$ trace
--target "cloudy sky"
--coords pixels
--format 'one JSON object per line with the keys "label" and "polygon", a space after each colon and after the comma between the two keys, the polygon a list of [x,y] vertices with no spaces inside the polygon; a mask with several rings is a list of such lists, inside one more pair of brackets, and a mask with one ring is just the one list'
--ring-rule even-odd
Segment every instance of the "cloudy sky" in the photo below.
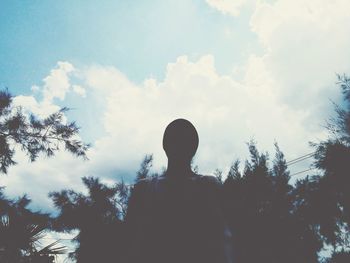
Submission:
{"label": "cloudy sky", "polygon": [[[31,164],[20,151],[17,156],[18,165],[10,168],[8,175],[0,177],[0,185],[6,185],[6,193],[13,197],[27,192],[36,206],[51,209],[52,205],[47,196],[48,192],[69,187],[78,190],[83,189],[79,179],[83,176],[98,176],[107,182],[123,178],[130,181],[145,154],[154,153],[154,169],[159,169],[167,164],[161,145],[163,130],[169,122],[178,117],[190,119],[199,131],[200,145],[195,161],[201,173],[212,173],[217,167],[225,171],[236,158],[244,159],[247,155],[246,142],[253,138],[258,142],[259,149],[273,152],[273,144],[276,140],[289,160],[311,152],[308,142],[325,138],[323,125],[332,112],[331,101],[340,102],[340,92],[336,85],[336,73],[350,73],[350,1],[346,0],[159,0],[137,1],[23,1],[1,0],[0,5],[0,88],[7,87],[16,96],[15,103],[43,117],[65,106],[73,108],[67,115],[68,120],[76,120],[81,128],[81,138],[92,145],[87,162],[74,158],[68,153],[61,152],[53,159],[42,158]],[[306,162],[291,168],[293,174],[310,166]]]}

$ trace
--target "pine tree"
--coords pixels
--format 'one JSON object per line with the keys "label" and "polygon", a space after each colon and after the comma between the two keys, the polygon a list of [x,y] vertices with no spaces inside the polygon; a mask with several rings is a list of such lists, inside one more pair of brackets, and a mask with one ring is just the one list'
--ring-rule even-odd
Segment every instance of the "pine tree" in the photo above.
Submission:
{"label": "pine tree", "polygon": [[72,190],[63,190],[59,192],[53,192],[49,195],[59,212],[58,216],[54,220],[53,228],[58,231],[68,232],[72,230],[79,230],[79,234],[74,239],[78,244],[78,248],[70,256],[78,262],[86,263],[93,262],[121,262],[124,249],[124,231],[121,212],[118,208],[119,197],[118,196],[119,186],[108,186],[100,182],[98,178],[88,177],[83,177],[83,182],[88,191],[88,194],[79,193]]}
{"label": "pine tree", "polygon": [[15,107],[13,104],[13,96],[6,90],[0,92],[0,172],[7,174],[9,166],[16,164],[14,158],[16,146],[26,153],[30,161],[35,161],[41,153],[49,157],[54,155],[61,147],[75,155],[86,158],[86,151],[90,145],[84,143],[77,137],[79,129],[75,122],[71,122],[65,123],[64,118],[64,114],[69,108],[63,108],[59,111],[48,116],[47,118],[41,119],[32,114],[28,116],[24,113],[21,107]]}
{"label": "pine tree", "polygon": [[319,189],[317,194],[318,200],[314,207],[318,205],[320,213],[318,213],[320,232],[328,244],[332,245],[335,251],[344,251],[343,254],[334,253],[334,257],[345,257],[345,252],[350,250],[349,242],[350,238],[349,232],[350,228],[350,172],[350,78],[345,75],[338,75],[338,80],[337,84],[341,87],[344,97],[344,102],[342,107],[335,104],[336,117],[329,120],[327,128],[330,134],[328,139],[319,143],[312,144],[316,147],[315,162],[315,166],[323,172],[323,175],[317,179]]}
{"label": "pine tree", "polygon": [[225,212],[234,237],[233,249],[237,262],[247,263],[252,262],[318,262],[318,252],[322,247],[322,243],[317,234],[310,226],[309,222],[305,222],[300,213],[300,205],[296,202],[297,196],[295,189],[289,182],[290,176],[284,156],[277,144],[275,144],[276,152],[272,167],[268,163],[269,157],[267,153],[259,153],[254,141],[248,144],[251,159],[246,162],[242,173],[240,170],[238,160],[233,164],[224,183],[224,196]]}

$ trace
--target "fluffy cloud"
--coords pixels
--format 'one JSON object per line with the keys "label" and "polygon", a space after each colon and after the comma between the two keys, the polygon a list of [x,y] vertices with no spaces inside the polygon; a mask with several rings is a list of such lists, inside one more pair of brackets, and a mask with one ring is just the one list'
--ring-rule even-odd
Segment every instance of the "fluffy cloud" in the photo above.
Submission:
{"label": "fluffy cloud", "polygon": [[13,100],[13,105],[16,106],[21,106],[25,111],[30,112],[31,112],[39,117],[44,118],[53,113],[58,111],[61,108],[57,105],[45,100],[39,101],[33,96],[28,96],[18,95],[20,96],[16,96]]}
{"label": "fluffy cloud", "polygon": [[[267,1],[256,1],[250,21],[251,30],[255,33],[265,51],[261,55],[251,54],[243,67],[242,73],[245,77],[245,85],[254,87],[259,86],[259,91],[274,93],[288,106],[301,111],[308,111],[310,119],[319,117],[322,112],[324,116],[331,110],[332,104],[325,100],[339,101],[340,94],[334,87],[336,73],[345,73],[350,72],[350,64],[348,59],[350,55],[350,26],[350,17],[347,11],[350,7],[350,2],[346,0],[313,0],[309,1],[297,0],[293,1],[287,0]],[[307,126],[309,121],[305,118]],[[232,3],[237,1],[226,1]]]}
{"label": "fluffy cloud", "polygon": [[350,17],[347,13],[350,7],[350,2],[345,0],[327,1],[314,0],[305,2],[301,0],[292,1],[280,0],[272,3],[259,2],[251,19],[251,27],[265,48],[266,53],[252,61],[248,66],[247,80],[251,79],[258,73],[251,68],[258,64],[270,75],[273,91],[287,104],[297,109],[315,108],[317,112],[321,111],[325,113],[330,111],[329,103],[324,103],[326,98],[337,101],[339,92],[334,89],[335,73],[350,72],[350,64],[348,59],[350,55],[350,27]]}
{"label": "fluffy cloud", "polygon": [[15,97],[13,102],[15,106],[20,106],[29,111],[42,118],[46,117],[51,114],[59,110],[61,108],[55,103],[54,99],[65,100],[66,94],[72,90],[81,97],[85,97],[85,90],[78,85],[71,85],[70,80],[71,75],[76,71],[71,63],[59,61],[56,67],[50,71],[50,74],[43,79],[43,83],[42,87],[35,85],[31,88],[34,93],[40,93],[42,98],[39,100],[33,96],[24,96],[20,95]]}
{"label": "fluffy cloud", "polygon": [[249,1],[247,0],[206,0],[207,4],[212,7],[216,9],[224,14],[229,14],[235,16],[239,15],[239,12],[241,7]]}
{"label": "fluffy cloud", "polygon": [[61,62],[61,61],[57,63],[57,68],[51,70],[50,75],[45,78],[44,77],[43,83],[44,82],[43,90],[44,100],[51,101],[55,98],[59,98],[60,100],[64,100],[66,94],[70,88],[69,75],[71,73],[75,70],[74,69],[73,65],[67,62]]}
{"label": "fluffy cloud", "polygon": [[73,85],[72,87],[74,92],[82,97],[86,97],[86,90],[80,86],[78,85]]}
{"label": "fluffy cloud", "polygon": [[[339,92],[334,91],[335,73],[350,72],[350,66],[347,58],[350,56],[350,50],[346,47],[350,46],[350,28],[346,25],[350,24],[350,18],[345,11],[350,7],[350,3],[346,1],[277,1],[272,4],[264,3],[259,3],[251,20],[252,30],[256,33],[266,49],[266,53],[257,59],[262,64],[264,69],[272,74],[274,85],[274,92],[278,93],[285,102],[297,109],[306,105],[327,112],[331,108],[321,100],[315,99],[311,103],[310,98],[328,98],[337,101]],[[247,79],[252,77],[248,74]]]}
{"label": "fluffy cloud", "polygon": [[302,125],[307,114],[292,110],[279,102],[275,94],[264,91],[258,90],[258,86],[246,86],[229,76],[221,75],[215,70],[214,59],[211,55],[207,55],[194,62],[189,61],[186,56],[179,57],[175,63],[168,64],[165,79],[159,82],[155,79],[147,79],[140,85],[134,84],[115,68],[93,67],[86,72],[86,80],[89,87],[100,91],[106,99],[106,109],[103,119],[107,135],[96,142],[93,159],[103,160],[107,163],[114,163],[134,168],[145,153],[155,153],[155,167],[167,165],[161,144],[163,131],[168,123],[177,118],[186,118],[192,121],[197,128],[200,136],[200,145],[197,156],[196,161],[203,172],[212,172],[216,167],[227,168],[235,158],[246,156],[247,151],[245,143],[254,137],[264,149],[271,149],[275,138],[288,152],[304,153],[307,149],[307,141],[321,133],[305,129]]}

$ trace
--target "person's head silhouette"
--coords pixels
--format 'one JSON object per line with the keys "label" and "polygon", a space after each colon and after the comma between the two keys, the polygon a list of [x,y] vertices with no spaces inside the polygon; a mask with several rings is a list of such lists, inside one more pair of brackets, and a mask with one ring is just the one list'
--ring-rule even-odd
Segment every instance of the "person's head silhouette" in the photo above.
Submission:
{"label": "person's head silhouette", "polygon": [[163,148],[165,151],[168,158],[168,166],[167,173],[172,174],[176,173],[176,176],[184,175],[191,171],[191,161],[197,150],[199,141],[198,134],[195,128],[192,123],[187,120],[183,119],[177,119],[173,121],[166,127],[163,138]]}

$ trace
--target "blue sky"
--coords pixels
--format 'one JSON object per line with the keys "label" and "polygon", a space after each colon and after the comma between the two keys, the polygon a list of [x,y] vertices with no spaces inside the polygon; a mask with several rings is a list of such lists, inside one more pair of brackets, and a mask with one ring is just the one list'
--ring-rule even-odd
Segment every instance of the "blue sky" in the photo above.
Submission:
{"label": "blue sky", "polygon": [[[137,84],[149,77],[164,78],[166,64],[185,54],[192,59],[197,59],[204,54],[211,54],[215,55],[217,71],[228,74],[253,51],[258,53],[261,47],[257,42],[257,37],[249,29],[249,10],[243,9],[239,18],[222,15],[203,1],[188,1],[184,0],[174,1],[155,0],[149,1],[104,1],[98,2],[90,0],[86,1],[0,1],[0,51],[0,73],[1,71],[0,87],[7,87],[16,95],[30,95],[32,85],[42,85],[42,80],[59,61],[68,61],[77,66],[98,64],[116,67]],[[85,139],[92,142],[102,131],[90,131],[95,122],[90,122],[91,115],[96,120],[101,112],[100,105],[85,114],[79,114],[79,110],[74,110],[69,113],[72,119],[77,119],[88,128],[81,131]],[[95,103],[68,97],[64,103],[57,101],[59,105],[78,109]]]}
{"label": "blue sky", "polygon": [[[92,144],[87,163],[62,152],[50,159],[43,158],[32,164],[19,151],[16,159],[19,164],[11,168],[8,176],[0,178],[0,185],[7,185],[6,192],[13,197],[27,192],[36,204],[49,209],[53,206],[47,198],[48,191],[63,189],[68,185],[76,189],[82,189],[80,177],[95,175],[107,182],[124,178],[130,181],[144,155],[154,153],[154,170],[166,166],[166,159],[161,146],[162,133],[169,122],[178,117],[189,118],[197,128],[200,136],[200,145],[195,161],[201,173],[211,174],[217,167],[226,172],[235,158],[244,159],[247,155],[246,142],[254,137],[261,150],[273,151],[273,143],[277,141],[289,160],[311,152],[308,142],[325,138],[324,123],[333,111],[330,101],[340,102],[340,93],[336,85],[335,73],[350,73],[350,67],[350,18],[347,12],[350,2],[346,0],[315,0],[309,1],[291,0],[159,0],[137,1],[10,1],[2,0],[0,4],[0,86],[9,88],[16,96],[15,103],[42,117],[64,106],[73,108],[67,115],[68,120],[76,120],[82,128],[81,137]],[[304,163],[291,167],[292,173],[308,168],[310,163]]]}
{"label": "blue sky", "polygon": [[173,61],[179,56],[185,54],[197,59],[200,55],[209,53],[215,55],[218,71],[228,73],[234,66],[247,57],[250,52],[259,50],[255,35],[249,30],[249,19],[248,10],[244,9],[239,18],[223,15],[209,6],[203,1],[188,1],[184,0],[174,1],[163,0],[141,1],[100,1],[97,5],[97,1],[5,1],[0,2],[0,30],[1,34],[0,45],[1,52],[0,57],[1,85],[8,87],[17,94],[29,94],[31,85],[40,83],[42,79],[59,60],[69,61],[76,65],[87,65],[96,63],[115,66],[135,82],[139,82],[148,76],[164,77],[164,68],[169,61]]}

